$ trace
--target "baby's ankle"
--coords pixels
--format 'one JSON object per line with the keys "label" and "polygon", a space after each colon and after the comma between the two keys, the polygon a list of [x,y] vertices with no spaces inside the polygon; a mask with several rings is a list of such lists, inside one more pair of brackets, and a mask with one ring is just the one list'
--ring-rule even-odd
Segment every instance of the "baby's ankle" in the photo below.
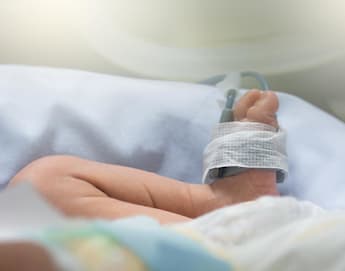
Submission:
{"label": "baby's ankle", "polygon": [[224,202],[224,198],[228,199],[229,204],[234,204],[242,202],[254,200],[262,196],[278,196],[279,194],[276,183],[276,175],[275,171],[268,170],[254,169],[249,169],[249,170],[234,176],[225,177],[214,182],[211,186],[212,190],[214,194],[219,200]]}
{"label": "baby's ankle", "polygon": [[214,192],[212,185],[206,184],[190,184],[190,194],[191,210],[190,217],[197,217],[206,213],[225,206],[226,205],[230,204],[229,200],[227,199],[220,200],[220,198]]}

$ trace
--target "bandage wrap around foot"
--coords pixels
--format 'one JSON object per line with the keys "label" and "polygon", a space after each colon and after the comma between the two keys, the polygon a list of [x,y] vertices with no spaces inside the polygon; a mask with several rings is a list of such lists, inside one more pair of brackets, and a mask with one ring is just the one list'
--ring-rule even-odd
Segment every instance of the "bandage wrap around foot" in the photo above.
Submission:
{"label": "bandage wrap around foot", "polygon": [[285,132],[272,126],[263,123],[253,122],[225,122],[217,125],[214,131],[212,141],[206,146],[204,153],[204,166],[203,183],[212,183],[216,178],[214,172],[222,168],[227,168],[228,175],[234,175],[247,169],[267,169],[276,170],[277,174],[277,182],[282,182],[287,175],[288,169],[287,156],[285,146],[286,137]]}

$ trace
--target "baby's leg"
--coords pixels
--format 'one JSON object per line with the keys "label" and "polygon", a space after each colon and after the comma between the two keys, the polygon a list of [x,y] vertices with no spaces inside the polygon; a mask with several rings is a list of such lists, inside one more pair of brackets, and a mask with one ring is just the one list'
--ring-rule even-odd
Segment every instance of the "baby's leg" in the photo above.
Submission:
{"label": "baby's leg", "polygon": [[49,156],[34,161],[19,172],[11,181],[11,185],[24,181],[28,181],[52,204],[59,209],[66,215],[74,217],[99,218],[112,219],[137,215],[145,215],[153,217],[162,222],[181,222],[189,219],[193,212],[189,203],[190,192],[196,193],[197,188],[188,190],[191,185],[161,176],[156,174],[132,168],[101,163],[70,156]]}
{"label": "baby's leg", "polygon": [[[212,210],[226,205],[254,199],[262,195],[276,195],[275,173],[268,170],[250,170],[236,176],[224,178],[211,185],[198,185],[185,183],[140,170],[119,166],[100,163],[67,156],[55,156],[36,160],[19,172],[12,180],[12,184],[25,180],[29,181],[54,205],[68,215],[75,216],[108,218],[109,219],[135,215],[149,215],[163,222],[174,222],[186,220]],[[262,94],[258,91],[253,91],[242,97],[235,107],[235,119],[242,121],[257,121],[277,126],[274,116],[278,106],[277,98],[274,93]]]}

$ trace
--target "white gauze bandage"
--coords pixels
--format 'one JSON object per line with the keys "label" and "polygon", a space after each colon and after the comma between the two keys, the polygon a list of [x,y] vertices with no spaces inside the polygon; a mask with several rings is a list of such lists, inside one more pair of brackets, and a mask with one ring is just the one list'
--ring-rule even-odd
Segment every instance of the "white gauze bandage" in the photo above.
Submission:
{"label": "white gauze bandage", "polygon": [[227,168],[230,173],[233,167],[234,172],[240,172],[244,169],[254,168],[259,169],[271,169],[277,171],[277,181],[282,182],[286,176],[288,171],[288,165],[285,144],[286,139],[285,132],[281,130],[266,124],[254,122],[235,122],[229,122],[219,123],[214,131],[212,141],[206,147],[204,153],[204,166],[203,183],[211,183],[216,179],[214,174],[210,174],[212,171],[223,168]]}

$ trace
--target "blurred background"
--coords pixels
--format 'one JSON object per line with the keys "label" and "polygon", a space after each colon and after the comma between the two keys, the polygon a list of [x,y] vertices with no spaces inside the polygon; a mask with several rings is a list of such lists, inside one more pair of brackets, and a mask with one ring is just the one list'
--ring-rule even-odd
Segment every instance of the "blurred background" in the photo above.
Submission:
{"label": "blurred background", "polygon": [[[214,75],[232,71],[253,70],[265,75],[272,89],[298,95],[340,118],[345,119],[345,1],[337,0],[292,0],[288,1],[274,0],[253,1],[249,0],[143,0],[139,1],[127,0],[0,0],[0,64],[19,64],[58,67],[84,70],[102,73],[148,78],[196,82]],[[248,80],[243,83],[245,87],[252,87],[254,82]]]}

